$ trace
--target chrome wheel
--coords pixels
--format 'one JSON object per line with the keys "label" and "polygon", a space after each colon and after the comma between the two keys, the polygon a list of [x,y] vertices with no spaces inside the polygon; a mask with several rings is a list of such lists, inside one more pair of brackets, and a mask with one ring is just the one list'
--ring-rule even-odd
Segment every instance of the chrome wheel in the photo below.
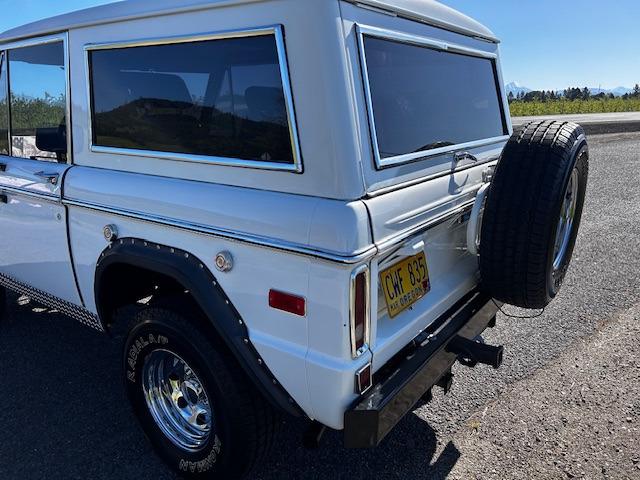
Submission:
{"label": "chrome wheel", "polygon": [[143,368],[143,380],[142,385],[148,409],[161,431],[178,447],[189,452],[196,452],[204,448],[210,436],[213,425],[212,408],[202,383],[185,361],[177,355],[167,350],[154,350],[145,360]]}
{"label": "chrome wheel", "polygon": [[556,233],[553,266],[554,273],[559,270],[562,266],[568,250],[572,235],[578,195],[579,182],[578,175],[578,171],[575,167],[572,172],[566,189]]}

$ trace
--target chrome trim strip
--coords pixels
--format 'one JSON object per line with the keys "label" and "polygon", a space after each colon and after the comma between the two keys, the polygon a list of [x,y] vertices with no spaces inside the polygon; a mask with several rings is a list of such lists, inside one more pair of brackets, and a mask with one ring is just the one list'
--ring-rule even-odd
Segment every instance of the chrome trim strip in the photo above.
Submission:
{"label": "chrome trim strip", "polygon": [[[349,308],[350,338],[352,359],[356,359],[360,357],[369,350],[371,316],[370,312],[371,294],[371,284],[369,266],[365,264],[358,267],[351,273],[350,280],[349,303]],[[365,273],[365,315],[364,338],[364,344],[360,349],[356,349],[355,328],[355,290],[356,278],[360,273]]]}
{"label": "chrome trim strip", "polygon": [[349,255],[315,249],[294,243],[276,239],[216,228],[209,226],[182,221],[175,219],[133,211],[114,208],[102,205],[67,199],[63,199],[63,204],[134,219],[163,225],[197,233],[226,239],[293,253],[345,264],[355,264],[372,258],[376,253],[376,247],[371,245],[360,251]]}
{"label": "chrome trim strip", "polygon": [[87,310],[83,307],[59,298],[41,290],[26,284],[10,276],[0,273],[0,285],[19,294],[25,295],[33,300],[50,308],[55,309],[88,327],[90,327],[101,332],[105,331],[101,321],[97,315]]}
{"label": "chrome trim strip", "polygon": [[5,79],[6,109],[7,135],[7,156],[10,156],[12,152],[11,139],[11,120],[10,103],[9,76],[9,65],[8,59],[7,52],[3,50],[0,54],[0,76],[2,71],[3,65],[5,66],[4,70],[6,78]]}
{"label": "chrome trim strip", "polygon": [[415,226],[396,235],[389,237],[383,241],[376,244],[379,255],[386,255],[395,248],[400,248],[403,241],[422,231],[433,228],[451,219],[464,213],[472,208],[475,202],[475,198],[474,198],[453,209],[446,212],[424,223]]}
{"label": "chrome trim strip", "polygon": [[[88,106],[89,148],[91,152],[101,154],[114,154],[156,158],[162,160],[170,160],[186,162],[260,169],[284,171],[299,173],[303,172],[302,156],[290,77],[286,54],[286,46],[284,38],[284,30],[281,24],[251,29],[226,31],[182,36],[166,37],[85,45],[85,76]],[[94,145],[93,138],[92,88],[91,83],[90,52],[108,49],[117,49],[196,42],[214,40],[266,36],[274,35],[278,59],[279,67],[288,119],[289,134],[294,161],[292,164],[200,155],[142,150]]]}
{"label": "chrome trim strip", "polygon": [[[422,37],[385,29],[356,24],[356,38],[357,38],[368,118],[373,151],[377,168],[381,169],[420,160],[425,160],[439,155],[451,153],[461,150],[481,147],[508,140],[508,134],[435,149],[405,154],[387,158],[382,158],[380,151],[374,112],[372,95],[364,41],[365,35],[443,51],[491,59],[497,71],[497,54],[471,48],[452,43],[426,37]],[[506,110],[501,105],[501,114],[503,118],[503,123],[506,127]],[[500,101],[504,99],[502,91],[495,91]]]}
{"label": "chrome trim strip", "polygon": [[213,227],[135,211],[114,208],[103,205],[70,199],[63,199],[62,203],[67,206],[72,206],[115,215],[142,221],[159,224],[183,230],[272,249],[301,255],[338,263],[350,265],[368,261],[377,255],[385,254],[399,243],[418,232],[432,228],[464,212],[472,207],[475,198],[434,218],[413,227],[389,238],[380,243],[373,244],[351,254],[343,254],[325,250],[321,250],[283,240],[221,229]]}
{"label": "chrome trim strip", "polygon": [[366,198],[374,198],[381,195],[416,185],[432,180],[471,169],[476,167],[483,166],[488,164],[495,163],[499,160],[500,155],[490,155],[487,159],[471,164],[458,167],[454,169],[422,177],[417,178],[396,184],[394,184],[367,192]]}
{"label": "chrome trim strip", "polygon": [[5,186],[0,183],[0,191],[3,192],[32,197],[60,204],[60,199],[57,195],[51,194],[47,194],[25,189]]}
{"label": "chrome trim strip", "polygon": [[500,41],[496,37],[485,36],[454,24],[414,14],[402,9],[393,9],[386,3],[376,0],[344,0],[362,8],[369,6],[377,9],[384,13],[418,22],[427,25],[467,36],[492,43],[498,44]]}
{"label": "chrome trim strip", "polygon": [[356,26],[357,30],[360,35],[368,35],[414,45],[427,47],[448,52],[457,53],[473,56],[493,59],[497,59],[497,54],[451,42],[436,39],[383,28],[358,24]]}

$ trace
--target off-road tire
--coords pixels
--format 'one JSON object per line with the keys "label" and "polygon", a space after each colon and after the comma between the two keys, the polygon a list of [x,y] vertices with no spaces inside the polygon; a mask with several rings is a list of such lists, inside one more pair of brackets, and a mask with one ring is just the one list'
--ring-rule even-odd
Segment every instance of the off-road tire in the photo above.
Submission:
{"label": "off-road tire", "polygon": [[5,318],[7,307],[7,293],[5,288],[1,286],[0,287],[0,320],[2,320]]}
{"label": "off-road tire", "polygon": [[[524,308],[543,308],[557,295],[570,263],[582,214],[588,175],[588,148],[583,128],[576,124],[566,122],[545,121],[529,123],[516,130],[508,142],[497,166],[488,193],[481,226],[479,258],[481,277],[481,288],[497,300]],[[567,187],[575,168],[577,173],[577,201],[575,205],[571,235],[559,267],[554,268],[554,260],[559,261],[555,248],[559,220],[567,193]]]}
{"label": "off-road tire", "polygon": [[[124,369],[126,389],[133,409],[145,433],[161,458],[184,479],[238,479],[247,476],[269,451],[277,429],[278,417],[268,402],[256,391],[230,353],[213,337],[185,316],[170,310],[152,307],[144,309],[136,315],[124,346]],[[187,363],[199,378],[212,406],[213,426],[205,446],[196,452],[190,452],[175,445],[160,429],[149,410],[142,388],[142,373],[145,360],[155,350],[165,350],[177,355]]]}

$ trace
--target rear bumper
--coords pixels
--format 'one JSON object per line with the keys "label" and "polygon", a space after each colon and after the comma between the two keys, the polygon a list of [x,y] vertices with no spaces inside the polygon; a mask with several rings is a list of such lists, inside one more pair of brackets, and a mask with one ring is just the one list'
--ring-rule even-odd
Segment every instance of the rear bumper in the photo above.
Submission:
{"label": "rear bumper", "polygon": [[477,337],[490,325],[498,310],[498,305],[485,295],[475,291],[468,294],[442,316],[438,320],[374,375],[374,386],[361,397],[344,414],[344,439],[346,448],[369,448],[377,446],[402,418],[411,410],[421,397],[439,381],[450,369],[457,359],[457,354],[448,352],[446,347],[452,339],[458,335],[470,339]]}

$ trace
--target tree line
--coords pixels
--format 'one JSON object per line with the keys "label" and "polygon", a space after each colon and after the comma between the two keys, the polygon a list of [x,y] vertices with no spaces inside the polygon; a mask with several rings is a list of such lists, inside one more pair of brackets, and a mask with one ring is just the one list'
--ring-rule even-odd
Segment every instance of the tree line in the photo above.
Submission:
{"label": "tree line", "polygon": [[[528,92],[520,92],[515,96],[513,92],[509,92],[508,99],[510,103],[517,102],[522,102],[526,103],[535,102],[549,102],[561,100],[567,101],[586,100],[596,99],[598,100],[613,99],[618,98],[612,93],[601,92],[597,94],[592,94],[589,88],[585,87],[584,88],[570,87],[561,92],[540,90]],[[636,84],[632,92],[626,93],[620,97],[624,100],[633,99],[640,99],[640,84]]]}

